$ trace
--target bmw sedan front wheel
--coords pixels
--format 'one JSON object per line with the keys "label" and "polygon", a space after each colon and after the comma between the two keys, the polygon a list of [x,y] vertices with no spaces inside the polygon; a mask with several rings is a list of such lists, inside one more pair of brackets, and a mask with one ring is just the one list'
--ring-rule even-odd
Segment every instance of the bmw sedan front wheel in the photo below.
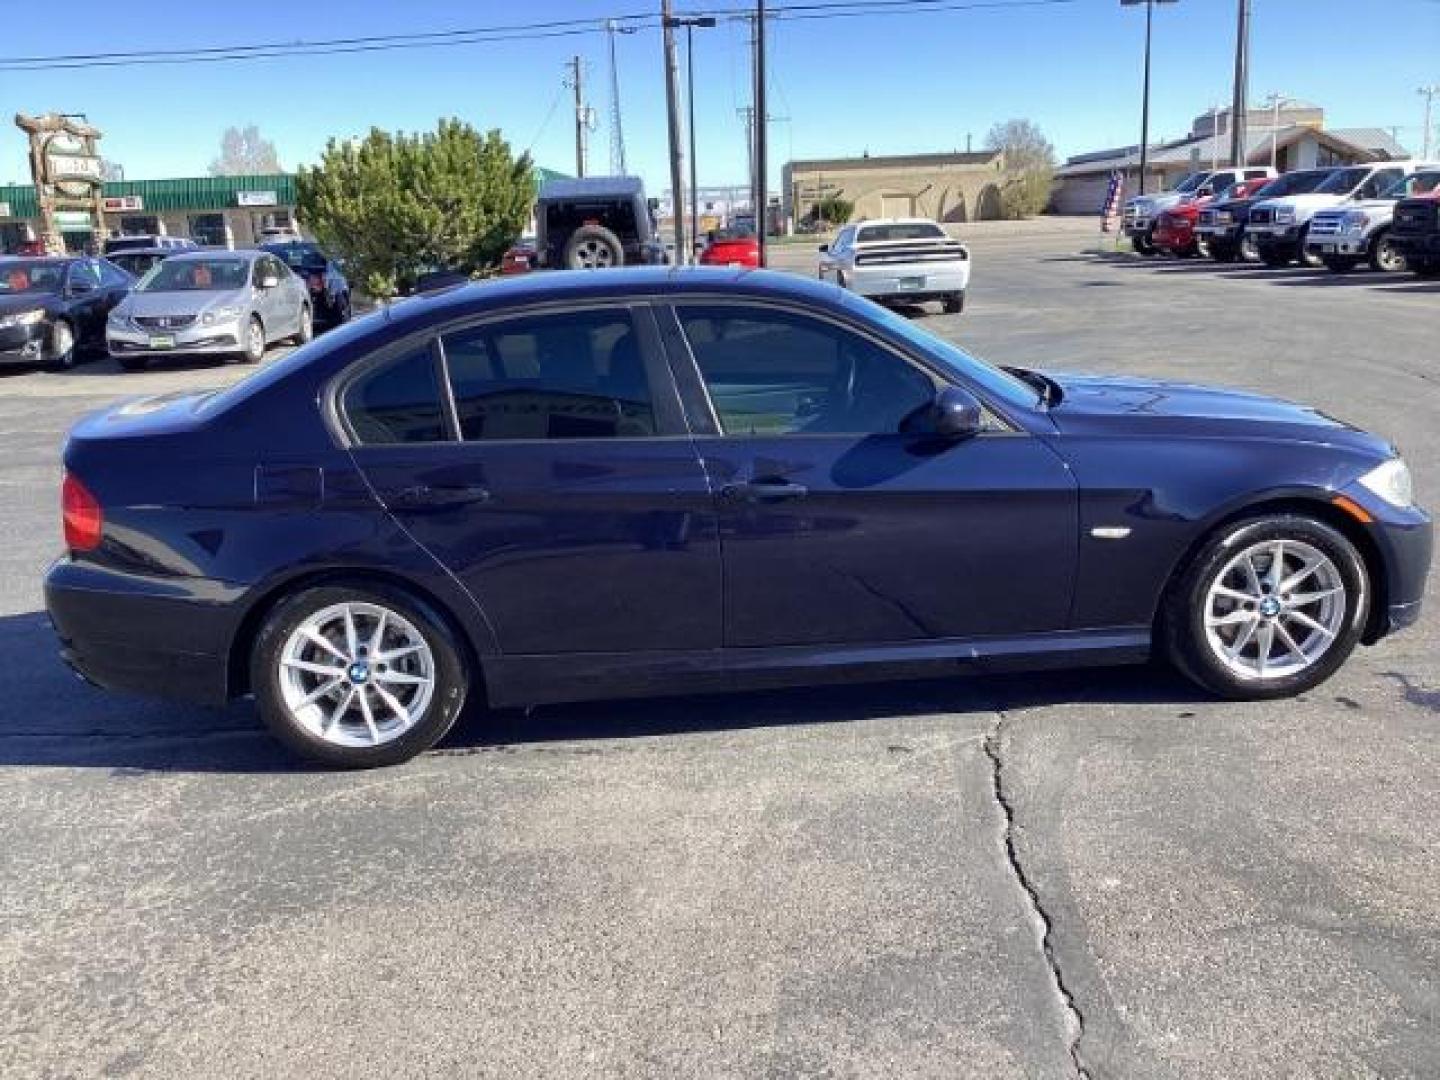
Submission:
{"label": "bmw sedan front wheel", "polygon": [[1346,661],[1363,631],[1371,600],[1364,562],[1353,544],[1341,532],[1315,519],[1277,514],[1229,525],[1205,544],[1170,595],[1164,620],[1170,655],[1182,672],[1220,696],[1237,699],[1263,699],[1297,695],[1323,682]]}
{"label": "bmw sedan front wheel", "polygon": [[251,684],[263,719],[278,739],[302,756],[330,766],[361,768],[398,764],[430,748],[452,728],[465,703],[468,679],[462,654],[442,619],[402,592],[382,587],[321,586],[304,590],[280,604],[268,617],[256,640],[251,656]]}

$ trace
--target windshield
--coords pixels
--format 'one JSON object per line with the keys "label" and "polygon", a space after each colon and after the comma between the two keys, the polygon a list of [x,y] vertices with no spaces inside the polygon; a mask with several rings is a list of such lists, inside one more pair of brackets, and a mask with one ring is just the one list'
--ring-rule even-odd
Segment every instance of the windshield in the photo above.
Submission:
{"label": "windshield", "polygon": [[954,371],[1002,403],[1018,408],[1032,409],[1037,405],[1038,396],[1036,388],[982,360],[975,358],[947,341],[920,328],[909,319],[882,305],[852,295],[846,298],[848,303],[859,309],[867,320],[879,324],[896,337],[908,343],[943,366]]}
{"label": "windshield", "polygon": [[250,264],[248,260],[234,258],[178,259],[172,258],[155,265],[135,287],[136,292],[210,291],[229,291],[242,288],[248,283]]}
{"label": "windshield", "polygon": [[1205,178],[1209,174],[1203,173],[1188,174],[1179,181],[1172,191],[1178,193],[1189,193],[1201,186]]}
{"label": "windshield", "polygon": [[47,294],[60,292],[68,263],[47,261],[6,260],[0,267],[0,295],[33,294]]}
{"label": "windshield", "polygon": [[1314,193],[1321,194],[1347,194],[1364,181],[1370,175],[1370,170],[1365,168],[1350,168],[1336,170],[1323,182],[1314,189]]}
{"label": "windshield", "polygon": [[168,252],[119,252],[108,257],[110,261],[133,275],[140,277],[157,263],[167,257]]}
{"label": "windshield", "polygon": [[944,238],[946,234],[939,225],[929,222],[902,222],[880,225],[863,226],[857,234],[856,242],[899,241],[922,239]]}
{"label": "windshield", "polygon": [[1301,172],[1290,173],[1275,179],[1255,193],[1256,198],[1268,198],[1311,193],[1332,174],[1333,170],[1308,170]]}
{"label": "windshield", "polygon": [[314,268],[323,268],[328,260],[319,247],[313,244],[284,244],[282,245],[266,245],[263,249],[278,256],[293,269]]}
{"label": "windshield", "polygon": [[1398,182],[1380,196],[1385,199],[1396,200],[1407,197],[1430,195],[1440,191],[1440,171],[1419,172]]}

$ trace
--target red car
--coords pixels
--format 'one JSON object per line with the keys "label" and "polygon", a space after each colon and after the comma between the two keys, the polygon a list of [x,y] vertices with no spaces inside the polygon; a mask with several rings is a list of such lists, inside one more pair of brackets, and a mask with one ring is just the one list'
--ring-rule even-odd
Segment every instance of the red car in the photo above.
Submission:
{"label": "red car", "polygon": [[1177,257],[1190,257],[1200,252],[1199,243],[1194,231],[1201,210],[1212,202],[1246,198],[1270,182],[1272,178],[1261,178],[1240,182],[1212,197],[1184,203],[1161,213],[1157,219],[1152,238],[1155,247]]}
{"label": "red car", "polygon": [[537,248],[534,239],[523,238],[503,253],[500,271],[503,275],[528,273],[534,269],[537,261]]}
{"label": "red car", "polygon": [[759,247],[757,237],[751,232],[739,229],[720,229],[709,232],[707,242],[699,257],[699,262],[703,265],[736,266],[750,268],[759,268]]}

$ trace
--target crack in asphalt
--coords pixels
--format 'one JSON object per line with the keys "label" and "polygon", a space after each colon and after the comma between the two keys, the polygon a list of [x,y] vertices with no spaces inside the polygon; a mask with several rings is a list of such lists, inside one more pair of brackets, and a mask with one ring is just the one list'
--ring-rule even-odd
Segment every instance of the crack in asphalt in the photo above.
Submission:
{"label": "crack in asphalt", "polygon": [[1091,1074],[1084,1064],[1080,1051],[1080,1043],[1084,1036],[1084,1017],[1066,983],[1053,947],[1054,925],[1044,907],[1039,892],[1021,863],[1015,841],[1016,820],[1014,810],[1005,789],[1002,752],[1003,730],[1008,718],[1004,710],[996,708],[996,724],[981,744],[991,766],[992,791],[1003,820],[1001,844],[1009,870],[1027,899],[1039,947],[1064,1018],[1068,1052],[1076,1080],[1091,1080]]}

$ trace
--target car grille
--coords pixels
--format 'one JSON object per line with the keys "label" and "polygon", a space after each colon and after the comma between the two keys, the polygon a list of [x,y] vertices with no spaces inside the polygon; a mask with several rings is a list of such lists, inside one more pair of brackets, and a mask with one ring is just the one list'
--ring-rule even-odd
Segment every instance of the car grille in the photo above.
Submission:
{"label": "car grille", "polygon": [[964,261],[968,259],[968,252],[962,244],[941,242],[898,246],[871,251],[859,250],[855,257],[856,265],[878,265],[926,262],[945,262]]}
{"label": "car grille", "polygon": [[1249,217],[1249,223],[1253,225],[1268,225],[1274,223],[1275,213],[1274,209],[1264,208],[1260,208],[1252,211]]}
{"label": "car grille", "polygon": [[1218,221],[1216,212],[1212,210],[1202,210],[1199,215],[1198,222],[1199,225],[1208,226],[1216,225]]}
{"label": "car grille", "polygon": [[1331,236],[1340,234],[1343,230],[1344,214],[1318,214],[1312,220],[1309,229],[1309,236]]}
{"label": "car grille", "polygon": [[1440,204],[1429,200],[1410,202],[1402,202],[1397,206],[1393,220],[1394,230],[1400,232],[1424,232],[1433,227]]}
{"label": "car grille", "polygon": [[136,316],[132,319],[136,326],[146,329],[171,330],[186,329],[195,322],[195,315],[174,315],[172,316]]}

